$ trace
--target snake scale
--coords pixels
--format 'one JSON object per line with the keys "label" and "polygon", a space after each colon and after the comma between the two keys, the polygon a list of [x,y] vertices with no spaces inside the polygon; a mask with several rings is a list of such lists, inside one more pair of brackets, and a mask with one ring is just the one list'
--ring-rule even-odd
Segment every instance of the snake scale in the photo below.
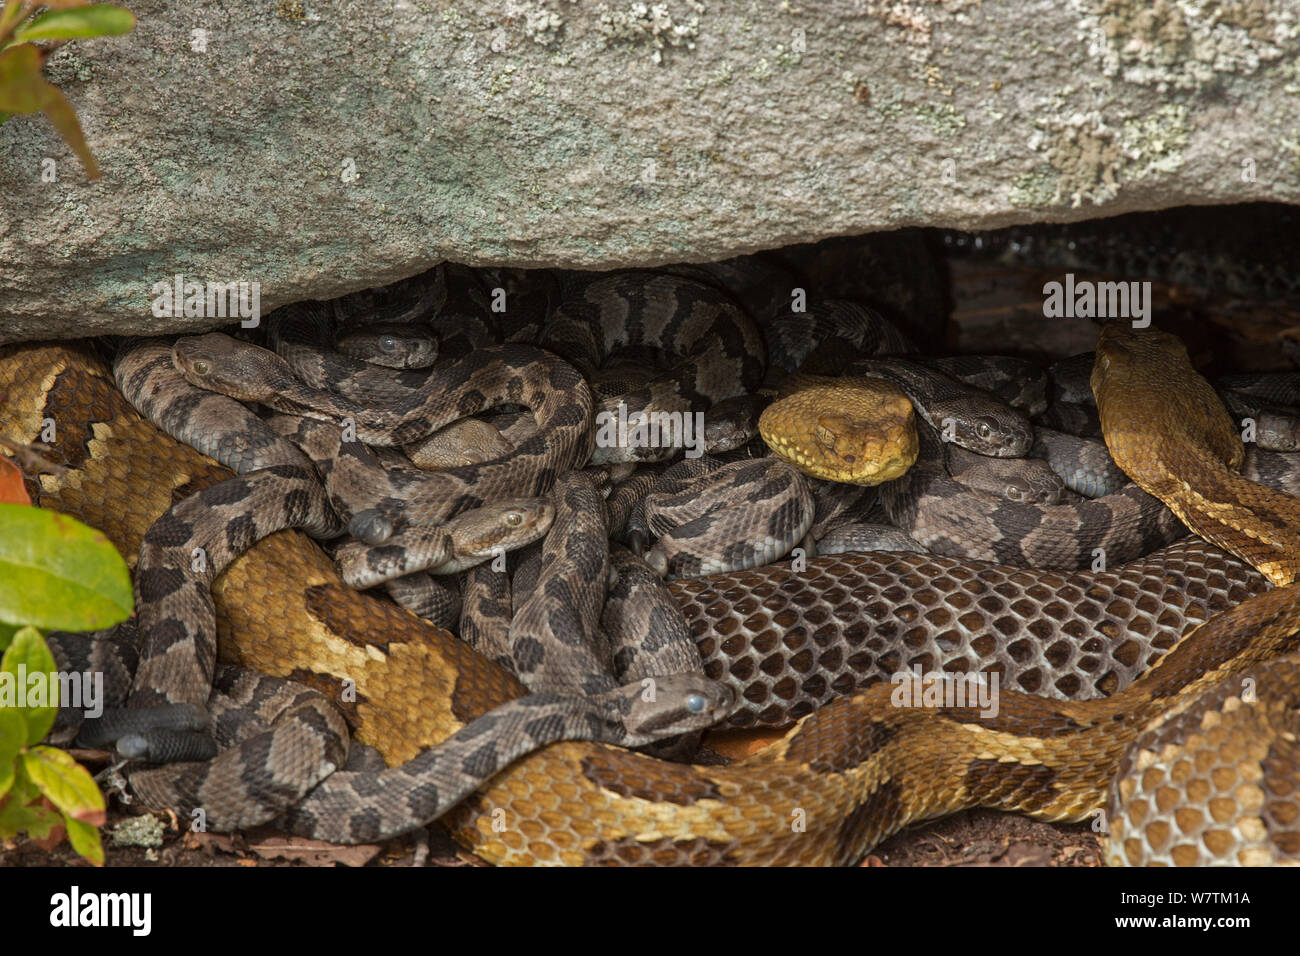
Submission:
{"label": "snake scale", "polygon": [[[1061,581],[1060,576],[904,554],[873,566],[861,555],[819,560],[763,596],[782,569],[768,568],[677,583],[672,593],[722,643],[749,640],[762,693],[742,664],[720,667],[703,639],[710,672],[734,682],[758,723],[765,703],[776,724],[818,703],[816,678],[792,694],[781,679],[812,672],[803,658],[818,659],[821,680],[839,694],[769,750],[729,767],[678,766],[607,746],[569,742],[548,746],[519,760],[448,814],[447,821],[461,840],[499,862],[850,862],[907,821],[974,804],[1021,809],[1052,819],[1079,818],[1098,806],[1128,743],[1154,715],[1196,703],[1198,691],[1294,646],[1288,606],[1272,591],[1221,614],[1131,684],[1125,682],[1184,629],[1263,587],[1259,577],[1213,548],[1195,544],[1159,557],[1191,568],[1185,619],[1170,618],[1167,572],[1126,566],[1127,579]],[[233,561],[213,590],[225,653],[262,672],[289,676],[336,698],[338,672],[363,676],[351,720],[396,763],[523,692],[509,677],[441,632],[340,586],[324,556],[297,533],[283,531]],[[833,657],[855,647],[846,601],[864,589],[844,584],[849,574],[912,593],[932,581],[935,595],[919,600],[922,615],[941,628],[952,598],[996,572],[1007,578],[974,601],[991,619],[982,631],[973,620],[960,621],[974,650],[1007,618],[1048,640],[1071,631],[1059,623],[1067,587],[1129,597],[1135,611],[1114,628],[1120,636],[1145,614],[1164,627],[1148,647],[1109,650],[1114,660],[1137,662],[1127,674],[1079,661],[1111,698],[1087,703],[1051,700],[1005,690],[1001,716],[988,720],[958,708],[903,710],[889,705],[889,686],[846,685]],[[5,350],[0,370],[8,407],[18,408],[16,439],[30,441],[47,415],[65,423],[57,448],[73,472],[40,478],[39,502],[77,515],[104,529],[126,555],[136,555],[144,530],[172,501],[223,477],[211,461],[163,437],[123,403],[102,367],[83,350],[29,347]],[[289,645],[269,618],[288,614],[305,625],[307,648]],[[800,629],[812,643],[784,657],[770,652]],[[149,468],[172,479],[154,492],[132,487]],[[1030,666],[1020,675],[1021,686],[1052,684]],[[1060,668],[1054,639],[1036,659]],[[109,506],[104,491],[115,483],[127,508]],[[936,640],[938,650],[951,653],[955,631]],[[772,613],[770,625],[752,623],[760,605]],[[276,557],[295,573],[267,573]],[[981,757],[996,740],[1003,758]],[[857,634],[859,650],[881,635]],[[1076,629],[1097,624],[1085,610]],[[692,587],[718,588],[696,600]],[[901,663],[885,659],[878,677]],[[1029,605],[1042,609],[1037,630]],[[1079,690],[1056,685],[1064,697]]]}

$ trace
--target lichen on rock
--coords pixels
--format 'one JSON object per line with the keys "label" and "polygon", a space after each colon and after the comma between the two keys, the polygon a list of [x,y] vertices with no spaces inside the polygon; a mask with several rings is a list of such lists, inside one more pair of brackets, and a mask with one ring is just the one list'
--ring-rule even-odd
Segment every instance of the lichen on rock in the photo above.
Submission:
{"label": "lichen on rock", "polygon": [[1160,89],[1195,89],[1213,83],[1224,73],[1251,75],[1263,64],[1284,58],[1300,35],[1300,8],[1291,0],[1075,0],[1107,76],[1121,76],[1126,82],[1153,85]]}
{"label": "lichen on rock", "polygon": [[160,318],[152,315],[150,288],[179,274],[199,282],[259,281],[262,310],[392,282],[445,259],[476,265],[605,269],[703,261],[838,236],[924,225],[978,229],[1032,220],[1061,221],[1173,205],[1273,200],[1300,204],[1300,140],[1294,123],[1300,88],[1300,4],[1289,0],[846,0],[831,4],[753,0],[415,0],[393,5],[311,0],[250,6],[237,0],[136,0],[137,30],[121,43],[76,43],[52,51],[46,72],[73,104],[104,177],[88,183],[54,129],[40,117],[17,116],[0,126],[0,173],[8,218],[0,233],[0,341],[218,327],[220,317]]}
{"label": "lichen on rock", "polygon": [[696,0],[687,0],[688,13],[679,12],[675,15],[671,4],[664,2],[656,3],[634,2],[622,7],[611,7],[602,4],[598,9],[598,30],[607,42],[637,45],[648,45],[652,47],[651,59],[657,64],[663,63],[663,51],[670,47],[682,47],[693,51],[700,27],[700,15],[705,12],[705,4]]}

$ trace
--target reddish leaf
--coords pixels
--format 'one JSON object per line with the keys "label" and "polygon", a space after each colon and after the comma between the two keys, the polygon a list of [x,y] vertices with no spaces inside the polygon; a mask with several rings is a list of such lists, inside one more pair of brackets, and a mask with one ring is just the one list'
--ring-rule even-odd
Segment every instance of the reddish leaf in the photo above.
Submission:
{"label": "reddish leaf", "polygon": [[11,824],[17,821],[18,829],[25,830],[29,838],[48,851],[61,841],[65,832],[63,818],[48,800],[41,798],[25,804],[15,803],[12,794],[5,802],[5,812]]}
{"label": "reddish leaf", "polygon": [[0,503],[6,503],[24,505],[30,505],[31,501],[26,491],[21,470],[7,457],[0,456]]}
{"label": "reddish leaf", "polygon": [[47,852],[51,852],[59,846],[63,841],[66,835],[64,824],[61,822],[52,826],[47,837],[40,838],[28,836],[32,843]]}

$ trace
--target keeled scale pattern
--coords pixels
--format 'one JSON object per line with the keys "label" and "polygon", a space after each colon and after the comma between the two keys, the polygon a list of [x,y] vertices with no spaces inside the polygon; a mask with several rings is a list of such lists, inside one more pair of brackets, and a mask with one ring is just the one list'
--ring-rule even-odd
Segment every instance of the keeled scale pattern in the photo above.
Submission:
{"label": "keeled scale pattern", "polygon": [[1263,578],[1243,563],[1198,539],[1185,539],[1113,572],[1043,572],[920,553],[854,553],[810,559],[805,570],[795,573],[788,562],[751,571],[673,582],[670,587],[695,633],[710,678],[729,682],[746,703],[730,720],[731,726],[781,726],[843,695],[910,669],[997,673],[1002,687],[1059,699],[1087,699],[1111,694],[1127,685],[1193,626],[1265,589]]}
{"label": "keeled scale pattern", "polygon": [[1210,690],[1198,704],[1160,722],[1138,738],[1121,763],[1109,800],[1110,831],[1107,858],[1112,865],[1216,866],[1300,864],[1300,770],[1300,747],[1297,743],[1297,703],[1300,696],[1300,662],[1293,658],[1250,670]]}

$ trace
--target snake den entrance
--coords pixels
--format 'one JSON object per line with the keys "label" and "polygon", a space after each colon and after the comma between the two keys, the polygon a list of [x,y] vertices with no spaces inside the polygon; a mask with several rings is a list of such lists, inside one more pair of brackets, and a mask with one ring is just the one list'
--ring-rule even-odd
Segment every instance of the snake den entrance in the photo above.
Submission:
{"label": "snake den entrance", "polygon": [[[600,273],[442,265],[389,287],[278,308],[259,321],[183,337],[8,346],[0,354],[4,446],[32,501],[98,529],[132,565],[136,615],[109,631],[47,634],[57,671],[99,679],[103,697],[62,707],[49,739],[105,775],[119,862],[184,862],[217,854],[348,862],[914,864],[1266,863],[1300,858],[1300,817],[1274,742],[1294,738],[1298,611],[1290,587],[1300,560],[1300,305],[1293,210],[1263,205],[1170,211],[976,234],[921,230],[838,239],[715,262]],[[48,853],[24,837],[4,853],[42,863]]]}

